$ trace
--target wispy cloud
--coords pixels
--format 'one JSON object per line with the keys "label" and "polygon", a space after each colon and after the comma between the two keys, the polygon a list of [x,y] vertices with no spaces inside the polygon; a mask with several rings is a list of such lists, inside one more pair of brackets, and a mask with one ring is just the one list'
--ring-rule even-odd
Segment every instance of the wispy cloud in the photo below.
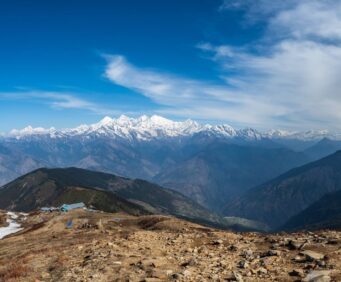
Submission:
{"label": "wispy cloud", "polygon": [[261,22],[268,22],[269,18],[275,15],[284,10],[290,9],[296,6],[298,2],[302,3],[306,3],[310,1],[316,1],[314,0],[278,0],[273,1],[269,0],[256,0],[258,1],[250,0],[223,0],[221,4],[217,10],[222,13],[225,11],[241,11],[244,17],[241,22],[246,25],[250,25]]}
{"label": "wispy cloud", "polygon": [[52,108],[57,109],[76,109],[88,111],[100,115],[114,115],[118,112],[105,107],[78,97],[79,95],[74,93],[64,92],[43,91],[37,90],[30,91],[26,91],[4,92],[0,93],[0,99],[13,100],[13,99],[20,100],[29,100],[41,103],[46,104]]}
{"label": "wispy cloud", "polygon": [[258,41],[238,48],[226,45],[221,46],[210,43],[199,44],[198,48],[210,55],[211,59],[221,66],[221,73],[224,83],[215,84],[205,81],[198,81],[159,72],[139,68],[131,64],[123,56],[109,56],[106,75],[112,82],[143,94],[163,106],[162,111],[179,116],[230,121],[235,124],[263,127],[302,128],[320,128],[341,129],[341,79],[341,1],[320,0],[282,1],[246,1],[225,1],[219,9],[244,9],[247,21],[251,19],[253,23],[259,19],[266,23],[265,33]]}
{"label": "wispy cloud", "polygon": [[[204,50],[213,53],[212,59],[223,66],[225,70],[233,69],[238,70],[237,75],[230,77],[226,75],[225,79],[236,86],[240,91],[254,95],[274,105],[281,105],[285,108],[284,117],[292,123],[301,124],[307,124],[311,127],[327,127],[340,129],[341,113],[341,95],[339,94],[341,69],[341,1],[328,1],[303,0],[299,1],[260,1],[257,6],[249,1],[232,1],[238,3],[243,3],[232,8],[243,8],[255,18],[259,16],[263,18],[267,15],[267,29],[261,41],[251,46],[245,46],[243,50],[237,50],[229,46],[214,46],[207,44],[200,47]],[[225,8],[230,9],[228,5],[231,1],[225,1]]]}
{"label": "wispy cloud", "polygon": [[[142,69],[131,64],[122,56],[107,56],[108,63],[105,75],[109,79],[116,84],[120,85],[140,93],[149,98],[153,101],[163,106],[158,112],[161,113],[175,115],[181,117],[190,117],[200,119],[223,120],[228,120],[237,124],[262,125],[267,117],[257,114],[262,111],[275,113],[275,109],[268,108],[266,104],[259,103],[250,97],[229,88],[223,83],[219,85],[201,81],[189,79],[159,72]],[[244,114],[244,109],[248,109],[248,115]]]}

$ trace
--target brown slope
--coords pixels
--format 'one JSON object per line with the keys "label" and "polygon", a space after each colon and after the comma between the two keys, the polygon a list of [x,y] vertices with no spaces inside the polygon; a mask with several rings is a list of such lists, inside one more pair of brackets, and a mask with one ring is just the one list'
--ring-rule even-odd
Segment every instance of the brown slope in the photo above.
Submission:
{"label": "brown slope", "polygon": [[[169,214],[185,218],[210,224],[220,224],[221,218],[211,213],[196,203],[179,193],[139,179],[134,180],[117,176],[110,174],[75,168],[67,168],[65,169],[40,169],[17,179],[0,189],[0,208],[28,211],[40,207],[57,203],[61,203],[62,198],[65,202],[66,194],[72,190],[72,195],[77,195],[77,197],[73,197],[70,201],[74,202],[84,198],[84,191],[95,193],[103,201],[104,195],[110,195],[117,200],[128,202],[138,207],[141,211],[158,214]],[[82,192],[75,192],[74,188],[83,189]]]}

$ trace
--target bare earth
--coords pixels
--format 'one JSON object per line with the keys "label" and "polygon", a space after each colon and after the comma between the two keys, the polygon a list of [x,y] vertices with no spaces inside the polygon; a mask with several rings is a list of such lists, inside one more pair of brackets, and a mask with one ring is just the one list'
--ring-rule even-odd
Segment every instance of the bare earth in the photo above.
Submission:
{"label": "bare earth", "polygon": [[[0,281],[157,281],[341,281],[341,232],[323,231],[314,233],[278,234],[236,233],[211,229],[170,217],[156,216],[133,217],[120,214],[109,214],[97,212],[89,212],[81,210],[63,214],[57,213],[33,213],[23,222],[25,230],[0,240]],[[73,226],[65,227],[71,219]]]}
{"label": "bare earth", "polygon": [[6,221],[6,216],[5,212],[4,212],[0,210],[0,228],[3,227],[7,226],[8,225]]}

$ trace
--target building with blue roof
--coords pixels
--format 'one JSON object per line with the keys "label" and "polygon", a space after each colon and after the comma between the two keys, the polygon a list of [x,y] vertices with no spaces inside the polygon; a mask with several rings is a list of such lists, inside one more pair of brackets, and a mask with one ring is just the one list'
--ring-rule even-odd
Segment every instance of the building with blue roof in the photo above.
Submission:
{"label": "building with blue roof", "polygon": [[84,203],[82,202],[78,203],[70,204],[63,204],[60,208],[61,211],[67,212],[71,210],[77,209],[84,208],[86,207]]}

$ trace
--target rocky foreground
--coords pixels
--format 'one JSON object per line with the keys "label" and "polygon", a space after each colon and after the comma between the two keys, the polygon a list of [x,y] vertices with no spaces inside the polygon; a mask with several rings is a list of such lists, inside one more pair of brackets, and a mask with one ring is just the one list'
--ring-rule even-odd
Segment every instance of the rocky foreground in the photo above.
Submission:
{"label": "rocky foreground", "polygon": [[24,219],[20,219],[24,230],[0,240],[0,281],[171,281],[341,281],[341,232],[331,231],[309,232],[290,234],[267,234],[226,232],[208,228],[170,217],[160,216],[151,216],[135,217],[119,214],[113,214],[85,211],[81,210],[63,214],[59,213],[33,213]]}

